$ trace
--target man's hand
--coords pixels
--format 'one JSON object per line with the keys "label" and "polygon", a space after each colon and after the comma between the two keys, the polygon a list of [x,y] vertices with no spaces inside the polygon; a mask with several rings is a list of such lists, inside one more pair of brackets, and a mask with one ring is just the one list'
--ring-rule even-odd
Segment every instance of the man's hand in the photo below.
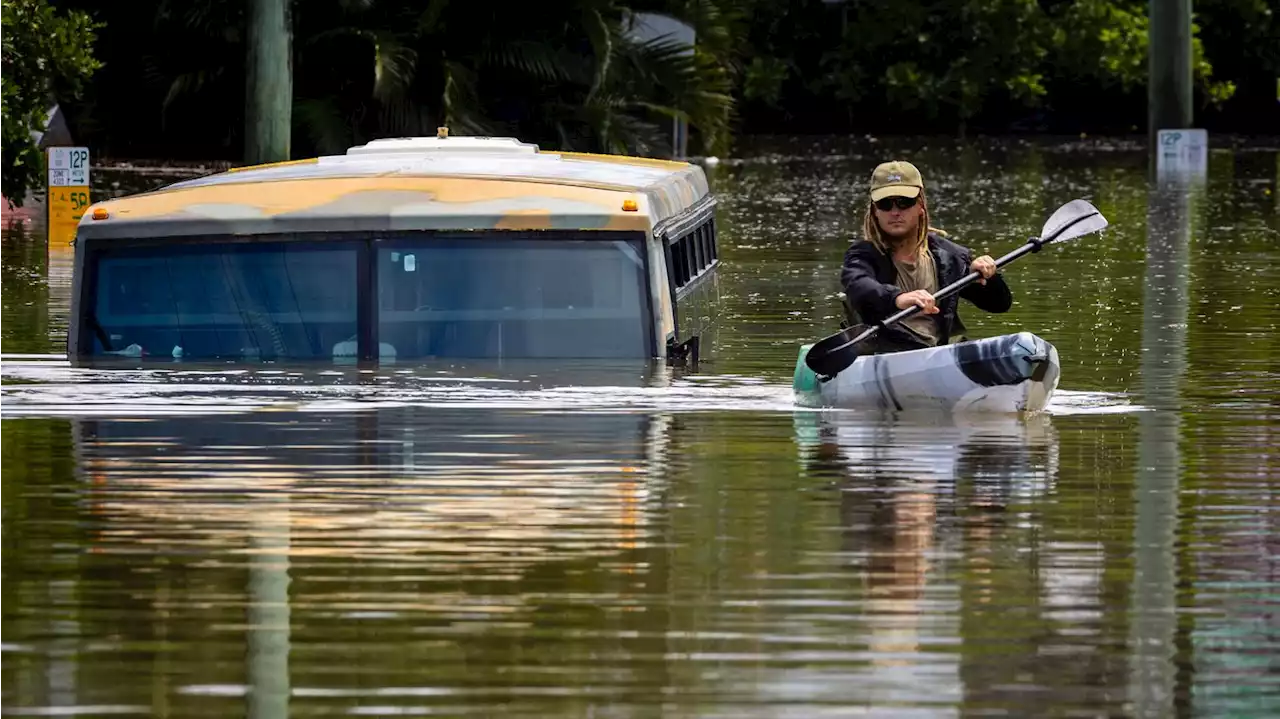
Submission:
{"label": "man's hand", "polygon": [[895,304],[900,310],[915,305],[921,307],[924,314],[937,314],[940,310],[936,305],[933,296],[928,292],[924,290],[917,290],[900,294],[895,299]]}
{"label": "man's hand", "polygon": [[980,273],[981,277],[978,281],[980,285],[985,285],[987,280],[996,274],[997,268],[995,261],[988,255],[984,255],[974,260],[971,265],[969,270]]}

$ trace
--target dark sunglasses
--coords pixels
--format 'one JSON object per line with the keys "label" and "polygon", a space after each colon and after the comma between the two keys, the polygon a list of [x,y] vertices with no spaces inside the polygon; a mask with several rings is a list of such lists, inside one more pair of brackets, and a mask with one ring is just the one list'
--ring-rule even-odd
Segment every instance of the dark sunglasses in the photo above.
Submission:
{"label": "dark sunglasses", "polygon": [[894,197],[886,197],[879,200],[874,203],[877,208],[882,211],[891,211],[896,205],[897,209],[904,210],[912,207],[916,205],[918,201],[918,197],[908,197],[896,196]]}

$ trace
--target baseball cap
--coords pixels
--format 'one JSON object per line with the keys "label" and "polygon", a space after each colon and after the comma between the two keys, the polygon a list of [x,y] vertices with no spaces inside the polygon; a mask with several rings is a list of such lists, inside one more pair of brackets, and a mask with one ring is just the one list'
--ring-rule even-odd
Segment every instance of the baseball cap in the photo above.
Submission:
{"label": "baseball cap", "polygon": [[898,196],[907,197],[917,197],[925,187],[920,173],[916,167],[910,163],[903,161],[892,161],[878,165],[873,172],[870,184],[871,201],[875,202],[886,197]]}

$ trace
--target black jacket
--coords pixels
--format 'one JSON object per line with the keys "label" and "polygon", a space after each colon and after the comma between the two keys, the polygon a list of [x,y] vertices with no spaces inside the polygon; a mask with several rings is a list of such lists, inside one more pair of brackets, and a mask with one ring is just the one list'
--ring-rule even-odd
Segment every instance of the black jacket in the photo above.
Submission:
{"label": "black jacket", "polygon": [[[873,243],[864,240],[851,245],[845,255],[841,278],[848,306],[856,313],[856,320],[869,324],[878,322],[899,311],[894,301],[904,291],[896,285],[897,271],[889,254],[880,251]],[[956,294],[942,300],[939,304],[940,313],[932,316],[938,327],[939,344],[946,344],[955,336],[963,334],[964,328],[958,313],[959,298],[963,297],[985,311],[999,313],[1007,311],[1012,303],[1011,293],[1002,276],[998,273],[984,284],[972,283]],[[969,273],[973,257],[971,250],[931,232],[928,236],[928,245],[935,264],[939,290]]]}

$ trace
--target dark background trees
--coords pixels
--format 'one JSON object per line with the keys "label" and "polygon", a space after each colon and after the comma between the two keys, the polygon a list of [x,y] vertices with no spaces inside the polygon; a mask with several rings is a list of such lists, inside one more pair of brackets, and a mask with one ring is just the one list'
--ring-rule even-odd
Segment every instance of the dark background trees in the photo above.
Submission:
{"label": "dark background trees", "polygon": [[[1145,0],[661,0],[569,0],[553,3],[515,3],[478,0],[313,0],[293,4],[294,156],[333,152],[378,136],[430,134],[441,124],[458,133],[505,134],[557,148],[662,155],[668,151],[672,118],[688,119],[692,127],[691,153],[724,153],[735,135],[762,133],[1131,133],[1145,128],[1147,27]],[[239,159],[244,125],[245,0],[140,0],[130,3],[51,0],[60,13],[79,12],[97,24],[93,56],[103,64],[78,96],[58,83],[24,90],[28,95],[56,97],[68,114],[76,139],[106,156],[169,159]],[[1197,124],[1216,132],[1275,133],[1280,125],[1276,89],[1280,68],[1280,23],[1272,0],[1201,0],[1196,5]],[[631,40],[626,29],[631,12],[662,12],[692,24],[698,32],[697,51],[690,56],[672,43]],[[10,40],[29,30],[8,22],[11,5],[45,5],[49,0],[5,0],[5,93],[9,98]],[[80,58],[65,87],[92,69],[91,59]],[[6,98],[6,169],[9,165],[9,106]]]}

